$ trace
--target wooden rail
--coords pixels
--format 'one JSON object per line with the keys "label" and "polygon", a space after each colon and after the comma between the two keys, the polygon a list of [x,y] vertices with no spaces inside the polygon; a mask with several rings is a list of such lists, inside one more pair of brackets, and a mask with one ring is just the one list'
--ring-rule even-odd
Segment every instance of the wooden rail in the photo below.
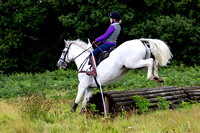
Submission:
{"label": "wooden rail", "polygon": [[[176,106],[181,104],[182,100],[183,101],[187,102],[192,100],[195,101],[200,102],[200,87],[181,87],[170,86],[166,87],[148,88],[140,89],[136,89],[120,91],[113,91],[103,92],[104,94],[105,101],[106,105],[107,113],[110,113],[115,114],[121,112],[122,109],[125,109],[127,112],[136,108],[135,102],[132,97],[136,95],[149,99],[150,103],[152,103],[149,108],[154,108],[158,107],[158,96],[162,97],[166,100],[171,102],[170,107],[171,108],[176,107]],[[103,106],[100,92],[95,94],[93,94],[88,103],[88,110],[90,104],[95,104],[96,106],[96,110],[99,110],[99,113],[103,112]]]}

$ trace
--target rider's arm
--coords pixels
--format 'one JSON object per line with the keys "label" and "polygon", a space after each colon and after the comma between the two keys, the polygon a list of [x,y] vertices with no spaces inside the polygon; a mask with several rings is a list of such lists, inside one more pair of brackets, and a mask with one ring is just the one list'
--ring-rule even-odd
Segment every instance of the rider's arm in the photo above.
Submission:
{"label": "rider's arm", "polygon": [[96,43],[97,42],[103,41],[110,36],[115,29],[116,28],[112,25],[110,25],[110,26],[107,30],[105,34],[95,39]]}

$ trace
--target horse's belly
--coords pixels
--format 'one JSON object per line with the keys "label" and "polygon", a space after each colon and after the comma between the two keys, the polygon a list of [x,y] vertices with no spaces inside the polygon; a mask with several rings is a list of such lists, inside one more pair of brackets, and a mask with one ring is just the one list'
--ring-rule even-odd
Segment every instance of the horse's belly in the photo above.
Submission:
{"label": "horse's belly", "polygon": [[125,69],[120,71],[117,72],[117,71],[114,73],[107,75],[109,74],[106,74],[102,75],[101,79],[102,85],[107,85],[112,84],[116,82],[121,79],[128,73],[129,69]]}

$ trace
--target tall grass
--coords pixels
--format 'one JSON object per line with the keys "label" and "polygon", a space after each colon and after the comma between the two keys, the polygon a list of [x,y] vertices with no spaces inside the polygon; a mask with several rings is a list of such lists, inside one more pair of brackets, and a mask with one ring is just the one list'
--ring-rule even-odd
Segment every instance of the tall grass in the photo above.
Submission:
{"label": "tall grass", "polygon": [[[200,106],[199,104],[191,105],[187,108],[181,108],[174,110],[159,110],[145,114],[139,115],[128,113],[122,116],[118,116],[112,119],[106,119],[99,116],[79,115],[78,112],[71,114],[69,110],[69,105],[67,102],[63,101],[55,104],[55,107],[50,110],[47,115],[49,122],[42,118],[33,120],[34,119],[25,119],[21,117],[19,107],[16,103],[14,104],[8,104],[5,100],[0,102],[0,132],[4,133],[5,132],[35,132],[45,133],[49,132],[70,133],[79,132],[100,133],[104,132],[105,133],[111,133],[109,132],[120,133],[135,132],[146,133],[150,132],[151,133],[164,132],[162,133],[173,132],[193,132],[195,133],[200,132],[200,113],[199,115]],[[58,105],[60,107],[58,110]],[[57,113],[54,112],[57,111]]]}

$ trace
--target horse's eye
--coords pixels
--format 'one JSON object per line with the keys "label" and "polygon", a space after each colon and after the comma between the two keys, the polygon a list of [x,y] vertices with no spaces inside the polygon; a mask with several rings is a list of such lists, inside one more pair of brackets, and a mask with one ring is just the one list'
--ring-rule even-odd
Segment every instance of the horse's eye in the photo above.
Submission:
{"label": "horse's eye", "polygon": [[61,52],[64,53],[65,53],[65,51]]}

